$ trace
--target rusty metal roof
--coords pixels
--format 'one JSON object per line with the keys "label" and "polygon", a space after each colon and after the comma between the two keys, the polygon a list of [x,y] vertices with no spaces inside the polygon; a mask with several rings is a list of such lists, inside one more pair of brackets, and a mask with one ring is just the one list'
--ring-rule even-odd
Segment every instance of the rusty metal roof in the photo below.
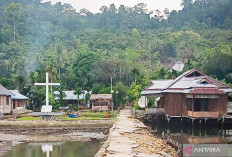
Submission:
{"label": "rusty metal roof", "polygon": [[91,100],[102,99],[106,99],[111,100],[112,98],[112,94],[92,94],[90,98]]}
{"label": "rusty metal roof", "polygon": [[146,89],[144,89],[146,90],[140,93],[143,95],[148,95],[154,93],[192,93],[190,92],[195,93],[199,92],[199,94],[203,93],[214,94],[224,94],[228,93],[232,91],[230,87],[224,84],[219,81],[212,78],[206,75],[197,69],[193,69],[184,73],[178,77],[174,80],[152,80],[152,85]]}
{"label": "rusty metal roof", "polygon": [[217,88],[196,88],[194,89],[188,93],[192,94],[227,94],[225,92],[220,90]]}

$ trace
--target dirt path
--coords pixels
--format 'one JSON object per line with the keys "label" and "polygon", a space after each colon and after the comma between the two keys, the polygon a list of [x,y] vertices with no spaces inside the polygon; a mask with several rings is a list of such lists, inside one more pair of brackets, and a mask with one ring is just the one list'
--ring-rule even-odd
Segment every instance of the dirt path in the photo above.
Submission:
{"label": "dirt path", "polygon": [[111,129],[110,129],[108,138],[106,142],[104,143],[99,151],[95,156],[96,157],[146,157],[167,156],[175,156],[176,153],[174,149],[168,145],[163,140],[156,138],[151,134],[149,132],[147,128],[143,123],[136,119],[132,118],[131,117],[131,111],[129,107],[124,108],[126,109],[121,110],[120,114],[118,115],[117,120]]}

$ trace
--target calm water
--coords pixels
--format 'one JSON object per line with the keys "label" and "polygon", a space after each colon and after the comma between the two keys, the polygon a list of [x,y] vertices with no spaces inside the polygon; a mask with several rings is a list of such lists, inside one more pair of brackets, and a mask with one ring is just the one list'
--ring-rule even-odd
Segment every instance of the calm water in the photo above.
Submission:
{"label": "calm water", "polygon": [[188,120],[184,121],[181,122],[180,120],[176,119],[169,123],[168,123],[164,120],[160,120],[151,122],[146,122],[144,123],[150,126],[155,136],[160,137],[166,140],[167,140],[174,145],[191,144],[228,144],[226,143],[232,144],[232,123],[231,121],[227,121],[226,125],[222,126],[221,124],[216,121],[211,120],[213,121],[207,120],[209,121],[205,124],[203,120],[200,124],[199,121],[195,121],[194,127],[190,124]]}
{"label": "calm water", "polygon": [[228,122],[224,127],[216,121],[210,121],[209,119],[206,125],[204,121],[200,123],[198,122],[200,121],[195,121],[195,124],[192,126],[190,122],[187,120],[180,121],[180,119],[175,119],[168,123],[168,122],[163,119],[158,119],[160,120],[147,121],[143,122],[150,127],[155,136],[161,138],[165,140],[172,146],[177,150],[177,155],[179,156],[183,156],[182,154],[183,144],[232,144],[232,126],[231,122]]}
{"label": "calm water", "polygon": [[63,143],[22,143],[12,147],[13,148],[2,156],[0,157],[92,157],[96,154],[100,147],[100,143],[86,142],[67,142]]}

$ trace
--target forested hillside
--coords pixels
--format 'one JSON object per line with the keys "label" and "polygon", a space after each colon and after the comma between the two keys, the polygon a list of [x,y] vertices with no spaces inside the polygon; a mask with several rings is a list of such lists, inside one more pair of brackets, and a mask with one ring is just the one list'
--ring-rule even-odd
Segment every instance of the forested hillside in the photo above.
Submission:
{"label": "forested hillside", "polygon": [[173,78],[179,74],[174,71],[170,72],[169,68],[178,60],[185,62],[185,70],[193,68],[198,68],[207,74],[224,81],[228,83],[232,82],[232,0],[182,0],[183,10],[170,12],[167,8],[163,11],[154,9],[153,11],[146,9],[146,4],[141,3],[133,7],[127,7],[122,5],[117,9],[114,4],[100,7],[101,13],[94,14],[84,8],[78,12],[69,4],[65,4],[57,3],[53,5],[49,2],[43,3],[39,0],[0,0],[0,83],[4,86],[10,89],[18,88],[22,93],[30,97],[32,104],[31,108],[38,108],[45,98],[44,88],[33,87],[34,82],[41,82],[45,80],[45,71],[49,71],[52,75],[51,82],[61,82],[62,86],[54,88],[58,90],[76,90],[78,94],[83,90],[93,91],[95,93],[110,93],[110,76],[113,76],[113,85],[119,92],[118,96],[119,104],[137,99],[140,91],[149,84],[149,79],[168,78]]}

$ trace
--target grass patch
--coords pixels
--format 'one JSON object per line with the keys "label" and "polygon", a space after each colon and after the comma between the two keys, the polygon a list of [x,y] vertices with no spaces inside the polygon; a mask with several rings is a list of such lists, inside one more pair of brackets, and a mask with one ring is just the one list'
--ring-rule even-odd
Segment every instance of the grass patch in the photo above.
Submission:
{"label": "grass patch", "polygon": [[[88,111],[86,112],[80,112],[79,115],[81,117],[75,118],[71,118],[66,115],[61,115],[57,116],[57,119],[66,121],[71,120],[104,120],[115,119],[113,120],[117,121],[116,117],[117,115],[117,111],[115,111],[113,115],[111,114],[109,118],[106,118],[106,116],[107,112],[100,112]],[[36,120],[40,120],[40,117],[36,117],[28,116],[29,117],[24,117],[18,118],[15,120],[22,121],[27,121],[27,120],[31,121]]]}
{"label": "grass patch", "polygon": [[113,115],[111,114],[109,118],[106,118],[106,116],[107,112],[97,112],[91,111],[87,111],[85,112],[81,112],[79,113],[79,117],[77,118],[71,118],[66,115],[63,115],[57,116],[57,119],[64,120],[107,120],[112,119],[116,120],[117,112],[115,111]]}
{"label": "grass patch", "polygon": [[[82,112],[79,114],[81,118],[82,117],[91,117],[102,118],[106,118],[107,112],[106,111],[100,112],[88,111],[86,112]],[[117,116],[117,111],[114,111],[114,114],[110,114],[110,118],[113,118]]]}
{"label": "grass patch", "polygon": [[15,119],[17,120],[21,121],[20,120],[24,121],[31,120],[40,120],[40,117],[23,117]]}
{"label": "grass patch", "polygon": [[58,119],[63,120],[68,120],[66,121],[71,120],[108,120],[113,118],[108,118],[94,117],[83,117],[75,118],[71,118],[67,116],[59,116]]}

